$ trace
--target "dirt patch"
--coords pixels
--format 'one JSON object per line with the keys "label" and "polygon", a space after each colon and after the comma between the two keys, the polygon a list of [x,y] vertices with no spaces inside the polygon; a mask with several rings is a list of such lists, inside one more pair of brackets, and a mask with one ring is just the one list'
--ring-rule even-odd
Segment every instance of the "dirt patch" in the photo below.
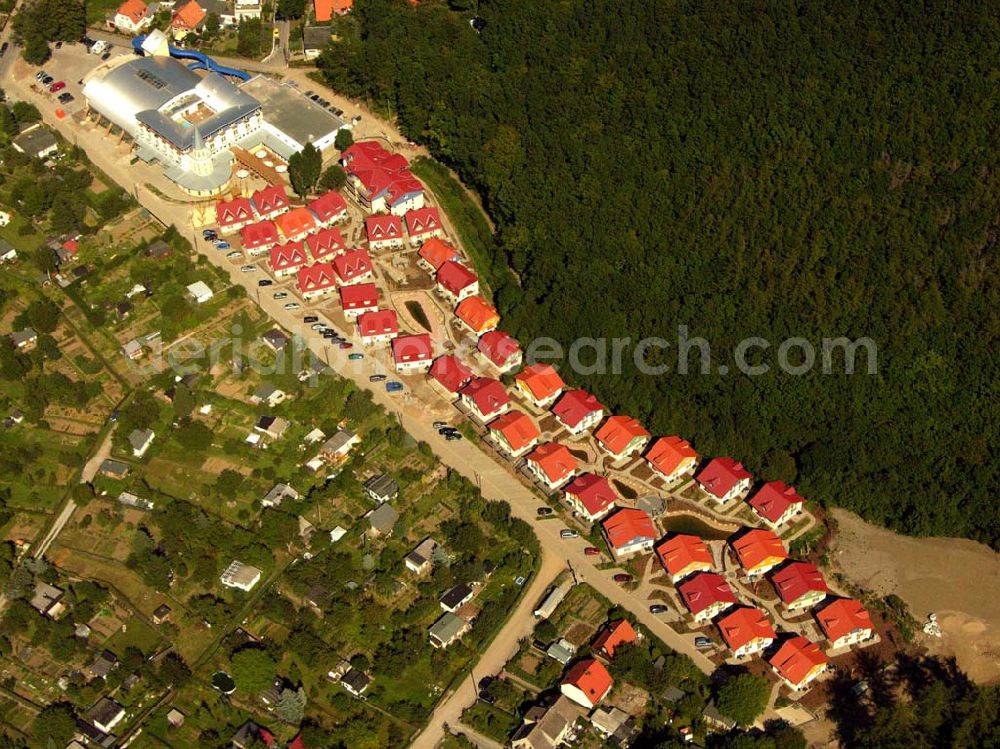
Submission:
{"label": "dirt patch", "polygon": [[1000,555],[984,545],[969,540],[948,538],[909,538],[869,524],[849,512],[837,509],[832,512],[839,529],[834,538],[832,558],[839,569],[857,585],[878,595],[897,594],[906,602],[917,619],[923,622],[930,612],[937,613],[943,634],[942,638],[923,638],[922,642],[932,654],[955,655],[959,666],[975,681],[983,683],[1000,679]]}
{"label": "dirt patch", "polygon": [[205,460],[201,467],[202,471],[209,474],[216,475],[227,469],[235,471],[245,476],[251,475],[252,469],[250,466],[231,461],[218,457],[210,457]]}

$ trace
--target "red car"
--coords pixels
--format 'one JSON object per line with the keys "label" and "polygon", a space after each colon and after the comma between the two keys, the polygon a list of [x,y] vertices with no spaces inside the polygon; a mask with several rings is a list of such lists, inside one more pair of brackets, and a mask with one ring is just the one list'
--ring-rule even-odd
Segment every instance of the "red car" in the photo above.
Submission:
{"label": "red car", "polygon": [[65,88],[66,86],[65,82],[61,81],[57,81],[48,88],[51,93],[56,93]]}
{"label": "red car", "polygon": [[618,573],[613,576],[614,582],[623,584],[632,582],[633,578],[632,575],[625,573]]}
{"label": "red car", "polygon": [[354,343],[348,342],[342,342],[338,345],[340,349],[349,349],[353,348]]}
{"label": "red car", "polygon": [[600,551],[597,547],[589,546],[584,549],[584,554],[591,556],[596,556],[600,554]]}

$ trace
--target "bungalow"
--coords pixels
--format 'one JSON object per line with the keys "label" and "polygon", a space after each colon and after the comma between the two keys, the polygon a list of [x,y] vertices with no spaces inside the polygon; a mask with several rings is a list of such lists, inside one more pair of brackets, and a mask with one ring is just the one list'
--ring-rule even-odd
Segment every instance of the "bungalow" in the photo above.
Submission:
{"label": "bungalow", "polygon": [[748,577],[752,580],[766,573],[787,559],[788,555],[781,541],[773,531],[762,529],[752,529],[729,542]]}
{"label": "bungalow", "polygon": [[642,510],[629,508],[619,510],[602,522],[602,533],[612,553],[613,558],[620,559],[636,554],[650,551],[653,547],[658,533],[649,514]]}
{"label": "bungalow", "polygon": [[607,623],[591,645],[593,651],[603,654],[609,658],[613,658],[615,654],[615,649],[621,645],[632,644],[636,642],[638,637],[631,623],[626,619],[621,619]]}
{"label": "bungalow", "polygon": [[630,747],[641,731],[635,717],[620,709],[613,707],[598,707],[590,716],[591,725],[608,745],[623,748]]}
{"label": "bungalow", "polygon": [[348,176],[347,188],[364,208],[372,213],[390,212],[400,217],[411,210],[423,207],[424,203],[423,185],[410,173],[408,161],[402,155],[390,153],[378,142],[370,140],[356,142],[342,152],[340,162]]}
{"label": "bungalow", "polygon": [[241,196],[229,201],[219,201],[216,205],[216,216],[220,234],[226,235],[235,233],[254,221],[255,217],[253,207],[249,199]]}
{"label": "bungalow", "polygon": [[354,249],[338,255],[333,260],[333,266],[338,278],[338,282],[342,285],[361,283],[374,278],[374,272],[372,262],[367,252],[360,249]]}
{"label": "bungalow", "polygon": [[44,124],[39,123],[28,127],[12,140],[13,149],[32,158],[45,159],[58,151],[59,142],[54,133]]}
{"label": "bungalow", "polygon": [[471,623],[449,612],[437,619],[429,629],[430,642],[433,647],[440,649],[444,649],[460,639],[471,629]]}
{"label": "bungalow", "polygon": [[564,490],[565,499],[578,514],[589,522],[594,522],[604,517],[615,508],[618,497],[607,478],[589,472],[578,475]]}
{"label": "bungalow", "polygon": [[377,503],[383,504],[397,498],[399,494],[400,488],[397,482],[388,473],[382,473],[365,481],[363,485],[363,490],[368,497]]}
{"label": "bungalow", "polygon": [[550,364],[536,363],[526,367],[514,377],[515,387],[538,408],[548,408],[559,396],[565,387],[565,383],[555,369]]}
{"label": "bungalow", "polygon": [[126,0],[117,8],[112,24],[115,29],[123,33],[131,35],[139,33],[150,26],[153,21],[153,15],[149,8],[143,0]]}
{"label": "bungalow", "polygon": [[492,439],[501,451],[512,458],[518,458],[536,445],[541,432],[531,418],[521,411],[509,411],[490,423],[489,428]]}
{"label": "bungalow", "polygon": [[153,430],[147,428],[145,429],[134,429],[128,436],[128,441],[131,447],[133,456],[139,458],[144,456],[155,437]]}
{"label": "bungalow", "polygon": [[697,466],[699,455],[691,446],[689,442],[677,436],[671,436],[656,439],[645,454],[645,459],[654,473],[662,478],[666,483],[671,484],[679,480],[683,476],[693,474]]}
{"label": "bungalow", "polygon": [[581,389],[567,391],[551,409],[556,418],[572,435],[577,436],[599,424],[604,416],[605,410],[603,405],[591,394]]}
{"label": "bungalow", "polygon": [[90,679],[94,679],[98,678],[105,679],[119,664],[117,656],[112,652],[105,649],[97,654],[94,659],[85,669],[85,673]]}
{"label": "bungalow", "polygon": [[345,199],[335,191],[331,190],[321,195],[307,204],[307,208],[313,213],[318,224],[323,227],[329,227],[348,218],[348,208]]}
{"label": "bungalow", "polygon": [[357,669],[351,668],[340,680],[341,685],[350,693],[356,697],[360,697],[371,683],[371,678],[361,671]]}
{"label": "bungalow", "polygon": [[374,215],[367,218],[365,222],[366,234],[370,249],[375,252],[384,249],[401,249],[404,245],[402,220],[396,215],[389,214],[387,215]]}
{"label": "bungalow", "polygon": [[676,534],[664,541],[656,547],[656,553],[662,565],[675,584],[689,575],[699,572],[705,572],[711,570],[713,565],[713,557],[708,545],[699,537],[687,534]]}
{"label": "bungalow", "polygon": [[474,596],[475,591],[473,587],[465,582],[451,587],[439,600],[439,606],[446,612],[455,613],[467,603],[471,601]]}
{"label": "bungalow", "polygon": [[433,555],[438,546],[437,542],[431,538],[425,539],[404,558],[404,562],[407,569],[417,575],[422,575],[431,569],[433,562]]}
{"label": "bungalow", "polygon": [[319,453],[320,457],[329,462],[338,462],[347,457],[353,448],[361,442],[361,437],[355,432],[341,428],[321,445]]}
{"label": "bungalow", "polygon": [[789,563],[771,575],[771,581],[777,593],[787,610],[794,611],[810,608],[824,599],[830,591],[817,566],[811,563],[794,561]]}
{"label": "bungalow", "polygon": [[397,373],[406,374],[421,371],[426,372],[430,368],[433,355],[433,348],[429,334],[413,334],[392,338],[391,347],[395,366]]}
{"label": "bungalow", "polygon": [[677,587],[679,595],[696,622],[708,621],[739,602],[728,584],[723,577],[715,573],[707,572],[701,572],[680,583]]}
{"label": "bungalow", "polygon": [[64,591],[45,582],[39,581],[35,585],[29,605],[39,613],[52,619],[56,619],[64,612],[66,607],[63,601]]}
{"label": "bungalow", "polygon": [[336,277],[333,266],[329,263],[318,262],[311,265],[299,268],[297,272],[297,287],[303,299],[307,301],[328,295],[336,288]]}
{"label": "bungalow", "polygon": [[579,717],[580,708],[564,695],[560,696],[551,706],[545,707],[537,706],[532,708],[525,714],[523,723],[519,726],[510,739],[512,749],[553,749],[566,743],[575,733],[576,722]]}
{"label": "bungalow", "polygon": [[273,328],[262,335],[262,339],[267,346],[276,352],[283,350],[287,345],[290,339],[283,331],[277,328]]}
{"label": "bungalow", "polygon": [[113,459],[105,459],[100,465],[98,471],[100,475],[117,480],[121,480],[127,477],[130,472],[130,465]]}
{"label": "bungalow", "polygon": [[635,418],[628,416],[612,416],[596,431],[595,435],[599,445],[606,452],[616,461],[622,461],[634,454],[642,451],[652,435]]}
{"label": "bungalow", "polygon": [[464,299],[457,306],[455,312],[457,319],[475,334],[479,335],[495,329],[499,323],[500,317],[496,309],[487,303],[483,297],[476,295]]}
{"label": "bungalow", "polygon": [[568,448],[561,444],[553,442],[549,442],[539,446],[526,457],[526,468],[542,483],[550,489],[555,489],[574,476],[577,470],[577,462]]}
{"label": "bungalow", "polygon": [[573,579],[567,577],[560,583],[549,591],[536,609],[534,610],[533,615],[539,619],[546,619],[552,616],[559,605],[565,598],[574,585]]}
{"label": "bungalow", "polygon": [[171,607],[166,604],[160,604],[153,612],[151,618],[153,624],[158,626],[170,619],[172,612]]}
{"label": "bungalow", "polygon": [[104,733],[109,734],[113,729],[125,716],[125,711],[123,707],[112,699],[103,696],[85,713],[85,718],[94,726]]}
{"label": "bungalow", "polygon": [[294,241],[303,239],[318,228],[314,216],[306,207],[296,207],[278,216],[275,222],[286,241]]}
{"label": "bungalow", "polygon": [[802,510],[804,499],[791,487],[780,481],[772,481],[767,483],[756,492],[749,500],[749,504],[759,516],[770,526],[776,528],[787,522]]}
{"label": "bungalow", "polygon": [[405,215],[406,228],[411,245],[421,244],[432,238],[437,238],[442,236],[444,232],[438,208],[428,206],[408,211]]}
{"label": "bungalow", "polygon": [[38,337],[37,332],[33,329],[29,327],[22,330],[13,332],[9,334],[9,338],[14,347],[19,351],[26,352],[33,350],[37,346]]}
{"label": "bungalow", "polygon": [[278,483],[273,486],[261,500],[261,506],[265,508],[271,508],[280,506],[285,499],[293,500],[298,500],[300,496],[298,492],[288,484],[282,483]]}
{"label": "bungalow", "polygon": [[417,265],[433,275],[445,262],[458,260],[459,256],[457,250],[449,243],[439,238],[433,238],[423,243],[418,252]]}
{"label": "bungalow", "polygon": [[741,606],[720,619],[717,624],[723,638],[735,657],[740,658],[748,657],[764,650],[772,644],[776,637],[776,633],[763,611],[757,608]]}
{"label": "bungalow", "polygon": [[301,267],[307,264],[308,258],[303,244],[300,240],[272,247],[269,251],[269,267],[276,278],[282,278],[296,274]]}
{"label": "bungalow", "polygon": [[272,383],[262,383],[252,394],[250,400],[255,406],[265,402],[268,406],[273,407],[284,401],[287,396],[285,392]]}
{"label": "bungalow", "polygon": [[258,418],[254,426],[254,430],[272,439],[279,439],[284,433],[290,425],[285,418],[273,416],[265,415]]}
{"label": "bungalow", "polygon": [[453,397],[473,379],[473,373],[456,355],[446,354],[435,359],[430,368],[429,373],[432,382],[445,391],[445,393]]}
{"label": "bungalow", "polygon": [[251,200],[260,219],[272,219],[288,210],[290,204],[286,193],[283,187],[269,185],[252,193]]}
{"label": "bungalow", "polygon": [[346,241],[339,228],[325,228],[307,237],[305,241],[314,260],[319,261],[329,257],[341,254],[347,251]]}
{"label": "bungalow", "polygon": [[379,301],[378,287],[372,283],[360,283],[349,286],[342,286],[339,290],[340,299],[344,314],[347,319],[353,319],[367,312],[373,312],[378,309]]}
{"label": "bungalow", "polygon": [[712,459],[698,475],[696,479],[705,494],[713,498],[720,504],[724,504],[734,499],[749,490],[752,477],[741,464],[728,457]]}
{"label": "bungalow", "polygon": [[238,589],[248,593],[260,580],[262,573],[260,569],[243,563],[238,560],[233,560],[220,577],[220,581],[224,586]]}
{"label": "bungalow", "polygon": [[250,257],[256,257],[262,255],[278,244],[280,240],[277,228],[274,222],[269,220],[266,220],[248,224],[239,231],[245,253]]}
{"label": "bungalow", "polygon": [[465,299],[479,293],[479,281],[475,274],[463,265],[453,260],[447,260],[439,267],[436,273],[436,287],[440,294],[452,304],[456,305]]}
{"label": "bungalow", "polygon": [[510,399],[502,383],[498,380],[487,377],[480,377],[473,380],[459,391],[460,399],[462,403],[472,416],[484,425],[507,411],[510,406]]}
{"label": "bungalow", "polygon": [[604,699],[613,687],[613,679],[603,664],[592,657],[578,662],[566,672],[560,686],[561,693],[577,704],[588,709],[592,709]]}
{"label": "bungalow", "polygon": [[502,373],[508,372],[522,363],[522,352],[518,341],[506,333],[492,330],[481,335],[477,345],[477,350],[488,362]]}
{"label": "bungalow", "polygon": [[202,304],[210,300],[214,295],[211,289],[202,281],[196,281],[186,287],[187,295],[189,299],[197,304]]}
{"label": "bungalow", "polygon": [[4,240],[0,239],[0,262],[4,263],[13,261],[17,259],[17,249]]}
{"label": "bungalow", "polygon": [[834,649],[846,647],[866,641],[872,638],[874,634],[874,627],[869,613],[860,602],[854,599],[841,598],[834,601],[817,611],[816,618],[822,630]]}
{"label": "bungalow", "polygon": [[276,739],[272,733],[265,728],[252,721],[246,721],[237,731],[230,740],[233,749],[248,749],[251,747],[257,747],[262,745],[268,749],[276,746]]}
{"label": "bungalow", "polygon": [[802,691],[829,667],[829,659],[820,649],[818,645],[802,636],[795,636],[783,642],[776,652],[768,660],[776,675],[793,690]]}
{"label": "bungalow", "polygon": [[399,328],[397,314],[394,310],[380,310],[364,313],[358,317],[357,324],[362,344],[367,345],[390,341],[398,334]]}

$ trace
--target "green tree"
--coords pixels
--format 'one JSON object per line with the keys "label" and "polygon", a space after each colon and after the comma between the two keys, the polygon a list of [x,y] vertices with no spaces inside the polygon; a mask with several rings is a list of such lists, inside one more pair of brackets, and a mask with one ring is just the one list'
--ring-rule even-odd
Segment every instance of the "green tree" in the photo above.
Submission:
{"label": "green tree", "polygon": [[320,176],[322,168],[322,156],[312,143],[307,143],[303,149],[290,157],[288,165],[288,174],[294,190],[301,197],[307,196],[315,187]]}
{"label": "green tree", "polygon": [[221,27],[221,23],[219,15],[216,13],[212,12],[207,15],[205,22],[205,31],[209,36],[213,37],[217,35]]}
{"label": "green tree", "polygon": [[334,143],[336,150],[343,151],[350,147],[354,142],[353,134],[351,130],[347,128],[341,128],[336,134]]}
{"label": "green tree", "polygon": [[175,415],[178,419],[185,419],[189,417],[193,410],[195,405],[194,397],[187,385],[182,382],[175,384],[175,391],[172,403]]}
{"label": "green tree", "polygon": [[65,746],[72,738],[76,730],[76,718],[74,708],[67,702],[57,702],[45,706],[39,713],[32,726],[32,736],[39,747],[52,742],[59,747]]}
{"label": "green tree", "polygon": [[751,725],[765,710],[770,694],[770,684],[765,678],[744,673],[728,679],[718,690],[716,701],[719,711],[744,726]]}
{"label": "green tree", "polygon": [[321,189],[325,191],[341,189],[346,184],[347,176],[343,168],[338,164],[332,164],[324,170],[319,183]]}
{"label": "green tree", "polygon": [[232,675],[238,689],[243,692],[249,697],[271,687],[276,675],[276,664],[267,651],[259,648],[246,648],[235,653],[231,659]]}
{"label": "green tree", "polygon": [[260,18],[243,19],[239,25],[237,43],[237,53],[245,57],[256,58],[260,56],[262,49],[262,23]]}
{"label": "green tree", "polygon": [[280,18],[286,20],[296,20],[303,17],[305,10],[305,0],[278,0],[277,5],[277,13]]}
{"label": "green tree", "polygon": [[281,719],[286,722],[295,725],[299,724],[303,718],[307,700],[305,691],[300,687],[297,691],[287,690],[281,695],[275,708],[276,712]]}

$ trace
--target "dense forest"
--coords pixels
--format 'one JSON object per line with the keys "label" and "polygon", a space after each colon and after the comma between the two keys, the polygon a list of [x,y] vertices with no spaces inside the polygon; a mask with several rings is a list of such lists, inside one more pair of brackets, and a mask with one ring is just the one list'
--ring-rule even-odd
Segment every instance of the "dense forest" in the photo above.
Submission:
{"label": "dense forest", "polygon": [[319,61],[330,85],[397,113],[401,127],[480,192],[499,232],[490,277],[508,329],[524,341],[547,334],[567,344],[579,336],[677,337],[678,324],[711,342],[714,362],[730,364],[735,343],[750,335],[771,340],[770,363],[781,340],[799,335],[819,348],[822,337],[870,337],[878,345],[878,375],[822,374],[819,367],[798,378],[773,369],[765,376],[640,375],[627,361],[624,374],[568,378],[590,388],[614,410],[638,416],[656,433],[685,435],[706,455],[730,454],[741,458],[760,478],[794,480],[806,497],[851,508],[871,520],[914,534],[964,535],[1000,547],[998,376],[998,306],[996,220],[1000,206],[1000,88],[997,84],[1000,13],[977,0],[794,1],[703,3],[680,0],[480,0],[475,11],[486,24],[479,34],[468,23],[471,3],[405,3],[398,0],[357,0],[355,16]]}

